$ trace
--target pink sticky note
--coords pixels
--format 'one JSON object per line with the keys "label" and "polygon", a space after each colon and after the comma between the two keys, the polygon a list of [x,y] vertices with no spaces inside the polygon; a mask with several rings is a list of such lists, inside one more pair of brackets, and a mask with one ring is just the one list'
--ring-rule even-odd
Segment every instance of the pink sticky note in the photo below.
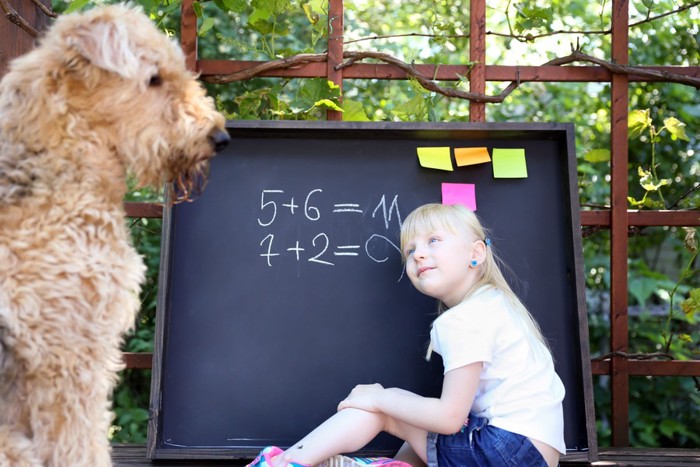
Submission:
{"label": "pink sticky note", "polygon": [[475,184],[451,183],[442,183],[442,204],[461,204],[473,211],[477,210],[475,191]]}

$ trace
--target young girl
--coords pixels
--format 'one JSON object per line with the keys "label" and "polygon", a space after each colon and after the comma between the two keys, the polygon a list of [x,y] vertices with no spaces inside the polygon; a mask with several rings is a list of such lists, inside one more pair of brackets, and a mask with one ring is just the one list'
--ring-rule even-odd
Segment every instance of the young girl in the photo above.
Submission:
{"label": "young girl", "polygon": [[562,402],[565,388],[554,370],[551,354],[536,323],[504,279],[486,233],[476,216],[461,205],[428,204],[418,208],[407,217],[401,229],[401,247],[407,274],[416,289],[438,300],[440,313],[432,325],[428,359],[433,351],[441,354],[444,366],[443,388],[439,398],[428,398],[397,388],[385,388],[378,384],[356,386],[339,405],[337,413],[285,452],[273,447],[265,449],[250,466],[316,465],[337,454],[359,450],[383,430],[406,441],[392,464],[398,465],[405,461],[413,465],[446,466],[557,466],[560,454],[565,454]]}

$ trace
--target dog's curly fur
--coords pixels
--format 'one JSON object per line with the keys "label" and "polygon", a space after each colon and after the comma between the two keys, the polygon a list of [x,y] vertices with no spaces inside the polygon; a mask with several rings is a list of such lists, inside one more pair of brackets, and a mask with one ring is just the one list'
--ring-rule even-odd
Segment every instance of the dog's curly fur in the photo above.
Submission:
{"label": "dog's curly fur", "polygon": [[59,17],[35,50],[15,60],[0,84],[0,466],[111,466],[108,432],[112,417],[110,399],[122,362],[120,347],[124,333],[134,325],[145,267],[130,242],[123,206],[129,172],[144,185],[160,186],[166,181],[199,179],[215,150],[229,142],[223,119],[191,72],[187,72],[182,51],[135,6],[111,6]]}

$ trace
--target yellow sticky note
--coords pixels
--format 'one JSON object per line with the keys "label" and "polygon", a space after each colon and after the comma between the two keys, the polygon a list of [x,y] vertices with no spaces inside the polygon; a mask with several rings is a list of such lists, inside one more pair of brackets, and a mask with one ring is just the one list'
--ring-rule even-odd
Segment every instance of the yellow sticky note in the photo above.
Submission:
{"label": "yellow sticky note", "polygon": [[525,149],[500,149],[494,148],[492,157],[493,165],[493,172],[494,178],[527,178],[527,171],[525,153]]}
{"label": "yellow sticky note", "polygon": [[417,152],[420,165],[425,168],[436,169],[440,170],[453,171],[452,161],[451,160],[449,147],[418,147]]}
{"label": "yellow sticky note", "polygon": [[457,166],[464,166],[490,162],[491,160],[488,151],[486,147],[470,147],[468,148],[455,148],[455,157]]}

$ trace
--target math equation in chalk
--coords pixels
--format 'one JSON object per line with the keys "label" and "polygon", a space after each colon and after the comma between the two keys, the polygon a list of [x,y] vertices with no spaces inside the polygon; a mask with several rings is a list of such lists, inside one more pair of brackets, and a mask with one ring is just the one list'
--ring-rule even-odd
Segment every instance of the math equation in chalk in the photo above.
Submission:
{"label": "math equation in chalk", "polygon": [[[381,195],[376,203],[366,206],[347,200],[333,204],[324,211],[318,206],[328,204],[321,202],[326,194],[322,188],[313,188],[304,193],[289,193],[281,189],[263,189],[260,193],[260,202],[257,223],[264,231],[259,245],[261,249],[259,255],[270,268],[278,261],[285,257],[297,262],[304,261],[325,266],[334,266],[345,260],[358,257],[366,257],[375,262],[382,263],[390,260],[390,253],[401,255],[396,237],[402,222],[398,195]],[[334,242],[332,234],[321,229],[309,239],[281,239],[272,231],[282,211],[289,214],[299,222],[319,222],[320,227],[332,225],[334,220],[342,216],[356,216],[358,221],[364,222],[367,214],[383,223],[384,230],[379,233],[373,233],[355,242],[341,244]],[[390,232],[390,226],[395,226],[394,230]]]}

